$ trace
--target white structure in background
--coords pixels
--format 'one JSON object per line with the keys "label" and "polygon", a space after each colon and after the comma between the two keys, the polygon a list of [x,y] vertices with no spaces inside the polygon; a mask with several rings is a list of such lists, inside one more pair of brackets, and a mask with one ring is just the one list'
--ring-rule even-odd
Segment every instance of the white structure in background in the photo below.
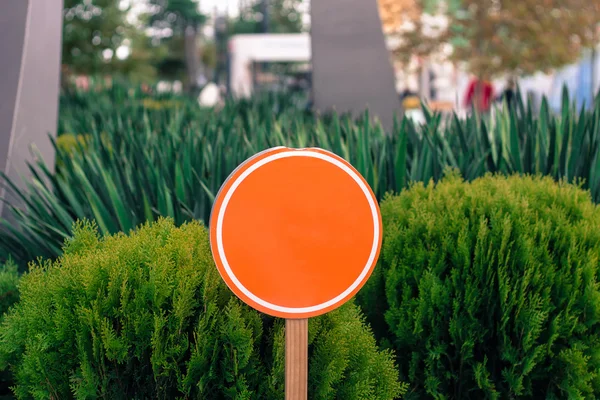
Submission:
{"label": "white structure in background", "polygon": [[178,80],[172,82],[168,81],[159,81],[157,85],[157,92],[160,93],[166,93],[170,92],[177,93],[181,93],[183,88],[182,82]]}
{"label": "white structure in background", "polygon": [[[0,170],[22,190],[27,190],[32,175],[30,168],[41,157],[53,171],[55,151],[51,138],[56,136],[58,111],[59,83],[61,58],[62,0],[20,0],[18,1],[0,1],[0,18],[1,23],[0,53]],[[12,205],[19,207],[25,206],[4,181],[0,189],[0,197]],[[0,203],[0,216],[13,220],[12,213],[2,213],[5,202]],[[13,224],[12,228],[20,230],[20,226]]]}
{"label": "white structure in background", "polygon": [[198,101],[201,107],[213,107],[220,103],[221,99],[219,87],[214,83],[211,82],[204,87],[201,92],[198,98]]}
{"label": "white structure in background", "polygon": [[231,38],[229,42],[230,64],[230,86],[231,94],[235,97],[250,97],[253,91],[253,64],[257,62],[311,62],[311,44],[310,35],[306,33],[299,34],[252,34],[236,35]]}

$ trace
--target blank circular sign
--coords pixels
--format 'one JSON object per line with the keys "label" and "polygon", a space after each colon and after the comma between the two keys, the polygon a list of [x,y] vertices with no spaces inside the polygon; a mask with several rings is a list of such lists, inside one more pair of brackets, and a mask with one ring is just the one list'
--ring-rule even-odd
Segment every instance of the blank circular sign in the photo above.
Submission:
{"label": "blank circular sign", "polygon": [[376,264],[381,244],[381,217],[376,199],[366,181],[347,161],[323,149],[293,149],[280,147],[264,151],[247,160],[232,173],[219,191],[211,214],[210,229],[211,250],[220,274],[230,289],[247,304],[264,313],[282,318],[307,318],[323,314],[338,307],[348,300],[364,285]]}

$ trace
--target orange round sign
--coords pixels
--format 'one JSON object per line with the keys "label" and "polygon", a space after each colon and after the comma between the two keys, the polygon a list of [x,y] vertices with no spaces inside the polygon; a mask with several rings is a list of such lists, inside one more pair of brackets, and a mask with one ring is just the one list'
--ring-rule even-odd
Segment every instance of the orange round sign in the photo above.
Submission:
{"label": "orange round sign", "polygon": [[378,259],[382,236],[380,211],[375,197],[366,181],[348,162],[332,153],[321,149],[293,149],[280,147],[264,151],[242,163],[229,177],[219,191],[213,207],[210,223],[210,237],[212,253],[221,276],[232,291],[247,304],[264,313],[283,318],[307,318],[323,314],[338,307],[351,298],[367,281]]}

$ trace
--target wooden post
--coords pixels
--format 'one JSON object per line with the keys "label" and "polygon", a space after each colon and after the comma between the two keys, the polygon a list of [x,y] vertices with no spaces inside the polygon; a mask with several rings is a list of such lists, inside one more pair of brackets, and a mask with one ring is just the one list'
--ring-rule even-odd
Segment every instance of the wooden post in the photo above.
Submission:
{"label": "wooden post", "polygon": [[285,363],[285,400],[307,400],[308,362],[308,319],[286,319],[286,323],[285,334],[286,338]]}

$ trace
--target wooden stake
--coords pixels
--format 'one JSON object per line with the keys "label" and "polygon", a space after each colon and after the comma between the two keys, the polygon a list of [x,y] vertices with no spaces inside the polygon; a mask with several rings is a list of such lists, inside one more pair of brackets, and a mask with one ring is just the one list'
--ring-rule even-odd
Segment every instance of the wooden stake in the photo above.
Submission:
{"label": "wooden stake", "polygon": [[286,342],[285,359],[286,357],[285,372],[285,400],[307,400],[308,362],[308,319],[286,319],[286,326],[285,330]]}

